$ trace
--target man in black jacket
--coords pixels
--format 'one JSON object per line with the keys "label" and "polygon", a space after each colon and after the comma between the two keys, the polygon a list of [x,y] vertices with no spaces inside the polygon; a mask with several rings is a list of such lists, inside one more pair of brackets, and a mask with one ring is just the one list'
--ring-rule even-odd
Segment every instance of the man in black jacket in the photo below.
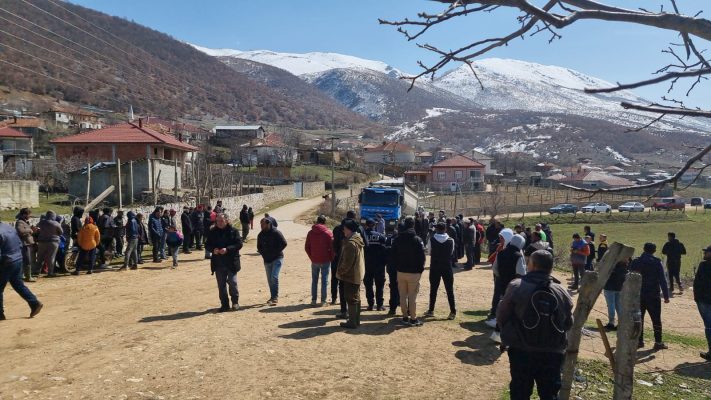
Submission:
{"label": "man in black jacket", "polygon": [[[364,249],[365,273],[363,281],[365,287],[366,297],[368,305],[367,311],[373,311],[374,307],[377,307],[377,311],[385,311],[383,306],[384,300],[385,269],[386,259],[386,237],[375,230],[376,222],[372,219],[367,219],[365,232],[368,244]],[[372,289],[375,284],[375,291]]]}
{"label": "man in black jacket", "polygon": [[462,232],[464,250],[466,258],[465,270],[472,270],[474,265],[474,261],[475,245],[477,233],[474,224],[470,221],[466,221],[464,224],[463,234]]}
{"label": "man in black jacket", "polygon": [[686,250],[684,244],[677,239],[674,232],[668,232],[668,240],[664,245],[662,249],[662,254],[666,256],[667,260],[666,261],[669,279],[669,292],[673,294],[674,286],[674,281],[676,280],[681,295],[683,292],[683,288],[680,280],[681,260],[682,255],[686,255]]}
{"label": "man in black jacket", "polygon": [[267,302],[268,305],[274,306],[278,304],[279,291],[279,275],[283,262],[284,255],[283,250],[287,247],[287,243],[282,233],[272,226],[272,221],[268,218],[261,219],[261,231],[258,235],[257,240],[257,250],[263,259],[271,297]]}
{"label": "man in black jacket", "polygon": [[502,344],[508,349],[511,379],[509,387],[511,400],[530,399],[535,381],[540,400],[556,400],[561,386],[561,370],[567,343],[567,335],[573,324],[572,307],[572,299],[566,290],[550,275],[553,267],[553,256],[549,251],[539,250],[531,255],[528,273],[521,278],[513,280],[508,286],[497,310],[497,320],[501,327]]}
{"label": "man in black jacket", "polygon": [[192,247],[193,237],[193,227],[189,207],[185,206],[181,215],[181,220],[182,232],[184,237],[183,242],[183,254],[191,254],[190,248]]}
{"label": "man in black jacket", "polygon": [[[333,242],[335,258],[331,264],[331,305],[335,305],[340,295],[341,300],[340,312],[337,317],[340,318],[347,318],[347,310],[345,302],[343,301],[344,295],[344,288],[337,278],[337,267],[339,260],[342,245],[345,238],[343,229],[346,220],[356,220],[356,214],[354,210],[349,210],[346,214],[346,218],[342,220],[340,225],[336,226],[333,230]],[[359,228],[359,232],[365,243],[366,247],[368,244],[367,236],[361,225]]]}
{"label": "man in black jacket", "polygon": [[242,237],[244,241],[246,241],[249,233],[250,223],[250,219],[248,209],[248,205],[244,204],[241,211],[240,210],[239,218],[242,230]]}
{"label": "man in black jacket", "polygon": [[239,308],[239,297],[237,277],[237,273],[241,268],[239,251],[242,247],[242,241],[239,233],[229,222],[228,216],[224,214],[219,214],[216,218],[216,224],[212,227],[208,233],[206,243],[206,249],[212,254],[211,261],[211,269],[216,278],[221,305],[219,312],[229,311],[229,297],[231,297],[232,303],[232,310],[236,312]]}
{"label": "man in black jacket", "polygon": [[459,234],[456,223],[456,219],[452,218],[448,218],[446,221],[447,225],[447,233],[453,240],[455,244],[455,249],[452,255],[451,262],[452,268],[456,268],[458,259],[457,256],[457,250],[459,246]]}
{"label": "man in black jacket", "polygon": [[[640,303],[642,324],[641,332],[643,332],[644,320],[645,315],[648,311],[652,322],[655,340],[654,350],[661,350],[669,348],[662,342],[662,326],[661,313],[662,309],[661,302],[660,289],[663,294],[665,303],[669,303],[669,293],[663,267],[660,259],[654,256],[656,249],[656,245],[652,243],[646,243],[643,249],[644,253],[630,264],[630,271],[642,274],[642,285],[640,293],[641,299]],[[643,335],[640,333],[638,348],[644,347]]]}
{"label": "man in black jacket", "polygon": [[198,205],[193,211],[190,216],[193,230],[193,240],[196,250],[203,250],[203,237],[205,232],[204,219],[203,205]]}
{"label": "man in black jacket", "polygon": [[72,212],[72,217],[70,221],[70,234],[72,241],[72,246],[78,246],[77,241],[78,235],[83,225],[82,217],[84,213],[84,209],[80,207],[76,206]]}
{"label": "man in black jacket", "polygon": [[417,318],[416,309],[416,300],[419,289],[421,275],[424,270],[425,258],[424,246],[421,239],[417,236],[414,230],[414,219],[411,217],[407,217],[404,222],[404,231],[399,232],[392,245],[390,259],[398,273],[397,275],[401,309],[403,316],[403,323],[412,326],[421,326],[422,322]]}
{"label": "man in black jacket", "polygon": [[456,316],[456,310],[453,285],[454,279],[454,275],[451,266],[451,258],[454,251],[454,241],[446,232],[446,225],[443,223],[437,223],[435,233],[430,239],[430,272],[429,277],[430,285],[429,308],[425,315],[427,317],[434,316],[434,310],[440,281],[444,282],[450,309],[449,320],[453,320]]}
{"label": "man in black jacket", "polygon": [[694,293],[694,299],[696,303],[703,321],[705,329],[705,335],[709,351],[700,354],[701,357],[711,362],[711,290],[709,290],[711,287],[711,246],[709,246],[702,251],[704,251],[704,259],[698,266],[693,285]]}

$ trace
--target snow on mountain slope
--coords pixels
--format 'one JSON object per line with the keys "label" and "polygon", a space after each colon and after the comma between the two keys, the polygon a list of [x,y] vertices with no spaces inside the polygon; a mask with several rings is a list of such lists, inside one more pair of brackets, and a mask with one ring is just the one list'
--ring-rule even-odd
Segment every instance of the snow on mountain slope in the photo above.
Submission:
{"label": "snow on mountain slope", "polygon": [[265,50],[243,51],[228,49],[212,49],[191,45],[197,49],[211,56],[227,56],[245,59],[271,65],[288,71],[295,75],[301,75],[325,72],[334,69],[348,68],[353,69],[367,69],[382,73],[396,78],[404,73],[383,62],[364,59],[352,56],[335,53],[319,52],[313,52],[301,54],[291,53],[282,53]]}
{"label": "snow on mountain slope", "polygon": [[[464,65],[436,79],[434,85],[472,101],[481,108],[497,110],[523,110],[536,112],[570,114],[596,118],[629,126],[641,126],[650,121],[650,114],[642,112],[622,110],[619,102],[647,103],[645,100],[628,91],[605,94],[585,94],[583,88],[598,88],[614,86],[610,83],[567,68],[545,65],[517,60],[491,58],[474,61],[474,68],[484,87],[482,88],[468,66]],[[681,126],[703,130],[705,125],[700,122],[689,119],[680,122],[671,117],[654,127],[658,129],[677,129]]]}

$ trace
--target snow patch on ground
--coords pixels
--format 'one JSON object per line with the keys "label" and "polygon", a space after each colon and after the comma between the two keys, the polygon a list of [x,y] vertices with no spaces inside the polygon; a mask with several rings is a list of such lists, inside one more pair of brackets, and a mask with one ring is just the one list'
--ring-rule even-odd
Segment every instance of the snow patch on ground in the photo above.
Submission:
{"label": "snow patch on ground", "polygon": [[633,161],[625,157],[620,153],[615,150],[609,146],[608,146],[604,149],[606,150],[610,153],[613,158],[619,161],[623,162],[627,162],[628,163]]}

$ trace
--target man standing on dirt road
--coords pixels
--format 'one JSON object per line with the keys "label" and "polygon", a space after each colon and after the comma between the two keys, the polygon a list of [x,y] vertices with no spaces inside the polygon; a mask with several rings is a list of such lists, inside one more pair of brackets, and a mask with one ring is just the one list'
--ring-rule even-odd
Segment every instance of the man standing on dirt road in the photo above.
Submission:
{"label": "man standing on dirt road", "polygon": [[693,286],[694,292],[694,298],[702,318],[705,329],[705,335],[708,346],[708,351],[700,354],[701,357],[711,362],[711,290],[708,289],[711,288],[711,246],[709,246],[703,250],[704,252],[704,259],[699,265],[696,274]]}
{"label": "man standing on dirt road", "polygon": [[287,247],[287,243],[282,233],[273,226],[270,218],[265,217],[261,221],[261,231],[258,235],[257,240],[257,250],[263,259],[270,292],[270,298],[267,302],[268,305],[274,306],[278,304],[279,291],[279,274],[283,264],[284,255],[283,250]]}
{"label": "man standing on dirt road", "polygon": [[0,320],[6,320],[4,312],[3,301],[3,293],[7,283],[27,302],[31,309],[30,318],[38,314],[42,308],[44,306],[25,285],[23,281],[22,270],[23,265],[22,252],[22,243],[15,228],[9,224],[0,222]]}
{"label": "man standing on dirt road", "polygon": [[216,277],[221,305],[219,312],[225,312],[230,310],[229,303],[230,297],[232,301],[231,310],[236,311],[239,309],[239,294],[238,289],[237,274],[241,268],[239,251],[242,247],[242,241],[238,230],[231,225],[228,216],[224,214],[217,214],[215,225],[208,231],[205,245],[207,250],[212,254],[210,263],[212,272]]}
{"label": "man standing on dirt road", "polygon": [[248,210],[248,205],[244,204],[239,214],[239,220],[241,225],[242,231],[242,238],[246,243],[250,228],[250,218]]}
{"label": "man standing on dirt road", "polygon": [[561,370],[567,343],[567,334],[573,323],[572,309],[573,305],[572,298],[557,280],[550,275],[553,268],[553,254],[544,250],[538,250],[531,255],[526,275],[511,282],[508,286],[497,310],[497,320],[501,327],[502,345],[508,348],[511,379],[509,386],[511,400],[530,399],[535,382],[540,400],[553,400],[558,398],[558,393],[561,387]]}
{"label": "man standing on dirt road", "polygon": [[365,270],[364,261],[364,241],[358,232],[360,225],[354,219],[347,219],[343,224],[344,241],[337,268],[338,280],[343,283],[345,297],[341,300],[347,304],[348,321],[340,324],[342,328],[355,329],[360,325],[360,285],[363,280]]}
{"label": "man standing on dirt road", "polygon": [[668,232],[668,240],[664,245],[662,249],[662,254],[666,256],[666,261],[669,279],[669,292],[673,294],[674,286],[674,281],[676,280],[681,295],[683,292],[683,287],[680,280],[681,260],[682,255],[686,255],[686,249],[683,243],[678,240],[674,232]]}
{"label": "man standing on dirt road", "polygon": [[[385,246],[386,242],[386,237],[375,230],[376,222],[370,218],[366,222],[366,228],[367,244],[365,247],[365,276],[363,282],[365,286],[366,297],[368,305],[367,311],[373,311],[375,306],[378,311],[385,311],[383,304],[384,302],[385,268],[387,253]],[[375,291],[372,289],[375,284]]]}
{"label": "man standing on dirt road", "polygon": [[326,225],[326,216],[319,215],[316,222],[307,235],[305,243],[305,251],[311,261],[312,278],[311,283],[311,291],[312,305],[318,305],[318,286],[319,276],[321,279],[321,306],[327,305],[328,280],[332,262],[334,257],[333,240],[333,235]]}
{"label": "man standing on dirt road", "polygon": [[390,257],[397,271],[397,276],[401,310],[403,316],[402,323],[411,326],[421,326],[422,322],[417,318],[416,307],[416,300],[420,286],[420,279],[423,272],[426,258],[424,249],[424,245],[421,240],[414,232],[414,219],[411,217],[407,217],[404,222],[404,230],[398,232],[398,236],[393,241]]}
{"label": "man standing on dirt road", "polygon": [[643,249],[644,253],[630,264],[630,271],[642,274],[641,300],[640,305],[641,307],[642,333],[640,334],[638,348],[644,347],[643,334],[644,318],[646,313],[649,312],[653,327],[655,341],[654,350],[661,350],[669,348],[662,342],[662,326],[661,313],[662,309],[661,302],[660,289],[663,294],[665,303],[669,303],[669,293],[663,267],[660,259],[654,256],[656,249],[656,245],[652,243],[646,243]]}

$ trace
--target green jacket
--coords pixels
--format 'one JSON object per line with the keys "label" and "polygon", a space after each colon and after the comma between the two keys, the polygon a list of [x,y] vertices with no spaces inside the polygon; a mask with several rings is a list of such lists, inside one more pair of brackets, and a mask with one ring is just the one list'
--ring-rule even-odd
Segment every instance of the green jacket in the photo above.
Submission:
{"label": "green jacket", "polygon": [[354,284],[360,284],[364,277],[364,242],[362,238],[358,233],[354,233],[352,236],[343,242],[336,273],[339,280]]}

